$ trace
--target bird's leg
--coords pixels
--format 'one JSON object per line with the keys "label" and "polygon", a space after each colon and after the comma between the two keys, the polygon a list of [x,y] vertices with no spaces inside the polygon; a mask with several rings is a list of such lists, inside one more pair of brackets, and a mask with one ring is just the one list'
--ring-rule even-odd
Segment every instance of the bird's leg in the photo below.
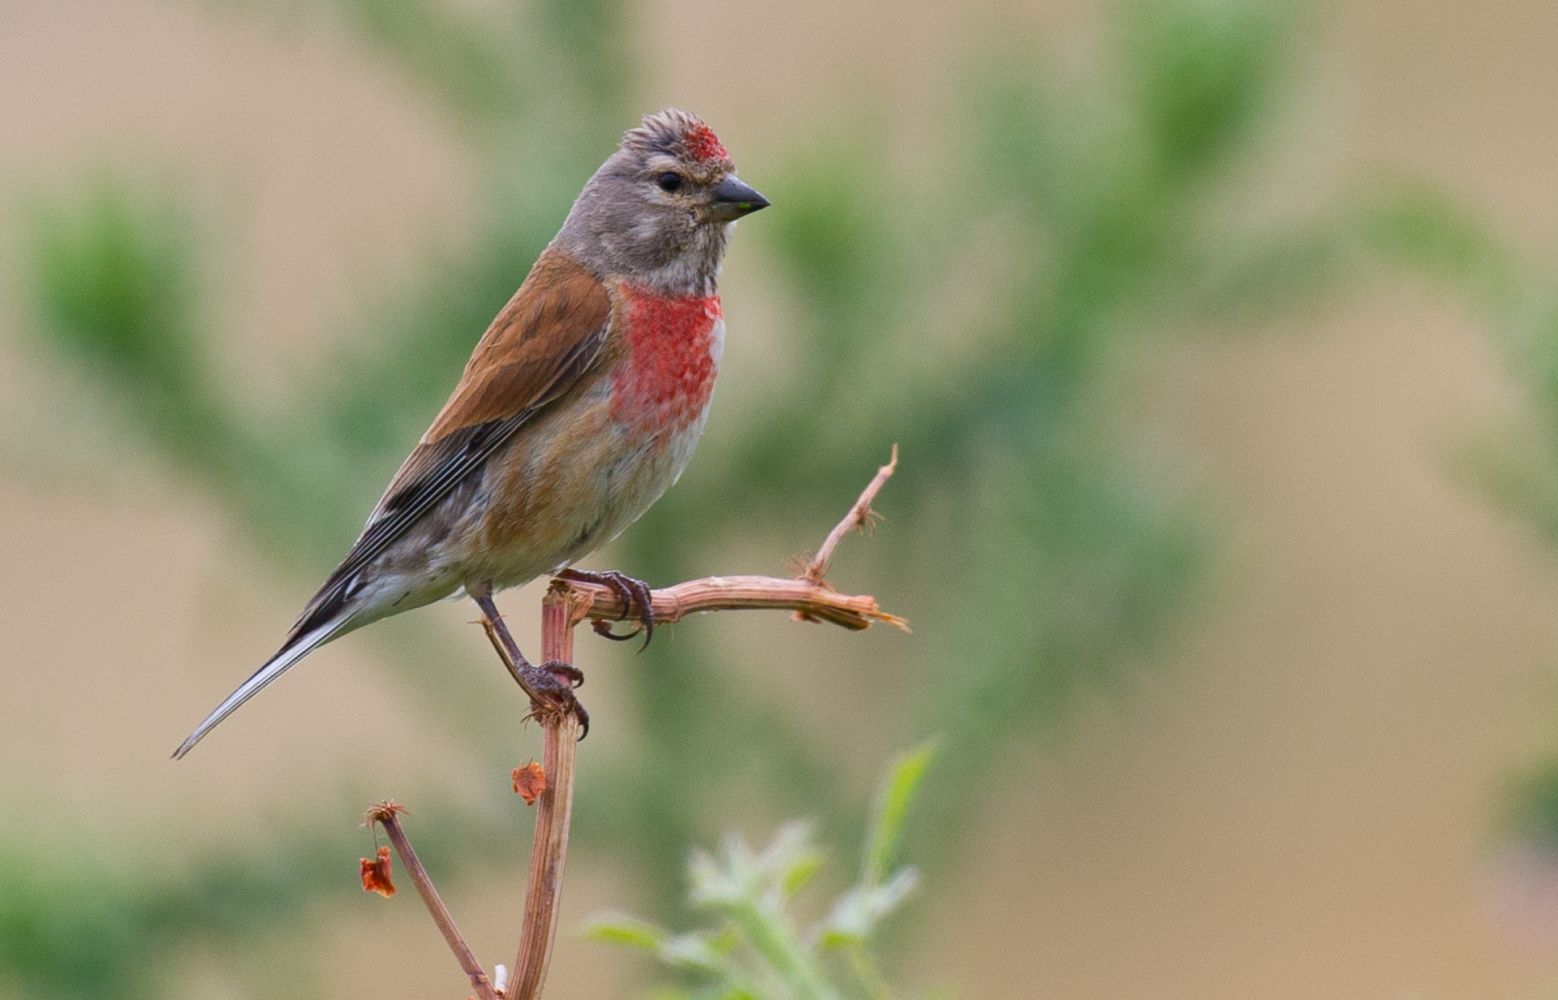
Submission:
{"label": "bird's leg", "polygon": [[[626,575],[618,571],[596,572],[571,568],[565,568],[556,575],[563,579],[608,586],[623,604],[627,616],[634,618],[641,623],[645,641],[640,649],[646,648],[652,637],[655,622],[651,588],[643,581]],[[618,641],[630,639],[638,630],[624,634],[613,633],[608,622],[598,620],[592,624],[596,632],[604,637]]]}
{"label": "bird's leg", "polygon": [[515,680],[533,703],[550,704],[562,712],[573,711],[581,723],[581,740],[589,731],[589,716],[574,694],[572,689],[582,685],[585,676],[573,665],[559,661],[550,661],[537,666],[530,664],[507,629],[506,624],[492,599],[490,590],[473,589],[469,592],[481,611],[488,634]]}
{"label": "bird's leg", "polygon": [[544,670],[557,676],[559,680],[565,681],[572,687],[583,686],[584,674],[571,664],[553,660],[538,667],[532,666],[520,650],[506,627],[505,622],[488,593],[472,594],[486,621],[492,627],[490,631],[519,672],[513,674],[522,687],[525,683],[521,676],[527,671]]}

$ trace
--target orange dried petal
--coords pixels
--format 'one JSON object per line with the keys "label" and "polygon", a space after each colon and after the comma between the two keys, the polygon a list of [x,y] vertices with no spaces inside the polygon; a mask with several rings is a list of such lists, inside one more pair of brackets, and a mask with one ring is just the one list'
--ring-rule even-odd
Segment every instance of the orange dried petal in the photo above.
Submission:
{"label": "orange dried petal", "polygon": [[375,859],[365,858],[360,859],[360,870],[363,889],[366,892],[375,892],[385,897],[392,897],[396,891],[391,879],[391,848],[387,846],[379,846]]}
{"label": "orange dried petal", "polygon": [[533,760],[523,767],[515,768],[512,773],[513,790],[521,796],[527,806],[534,805],[547,788],[547,778],[541,765]]}

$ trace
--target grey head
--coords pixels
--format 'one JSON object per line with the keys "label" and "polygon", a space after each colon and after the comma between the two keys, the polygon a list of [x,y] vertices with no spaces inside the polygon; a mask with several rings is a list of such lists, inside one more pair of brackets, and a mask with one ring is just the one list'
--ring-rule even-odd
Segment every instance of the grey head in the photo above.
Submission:
{"label": "grey head", "polygon": [[604,276],[618,276],[665,293],[711,295],[733,222],[770,204],[763,196],[736,177],[734,164],[716,134],[698,116],[675,108],[646,116],[641,125],[626,132],[618,150],[610,156],[586,184],[553,244]]}

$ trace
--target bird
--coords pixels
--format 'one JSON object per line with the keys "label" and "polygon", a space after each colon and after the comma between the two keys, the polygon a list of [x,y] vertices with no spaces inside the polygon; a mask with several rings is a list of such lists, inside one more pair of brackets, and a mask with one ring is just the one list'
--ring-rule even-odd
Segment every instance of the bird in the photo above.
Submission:
{"label": "bird", "polygon": [[508,634],[491,595],[546,574],[607,584],[649,635],[654,625],[647,585],[619,572],[591,573],[573,565],[634,522],[680,477],[704,429],[726,332],[716,281],[736,220],[770,205],[760,193],[737,177],[733,161],[716,133],[694,113],[669,107],[643,117],[585,184],[558,231],[478,342],[450,397],[391,479],[353,546],[299,615],[278,650],[211,712],[172,754],[181,759],[217,725],[318,647],[384,618],[446,598],[472,597],[509,653],[516,678],[529,695],[583,713],[571,691],[583,678],[570,664],[531,665]]}

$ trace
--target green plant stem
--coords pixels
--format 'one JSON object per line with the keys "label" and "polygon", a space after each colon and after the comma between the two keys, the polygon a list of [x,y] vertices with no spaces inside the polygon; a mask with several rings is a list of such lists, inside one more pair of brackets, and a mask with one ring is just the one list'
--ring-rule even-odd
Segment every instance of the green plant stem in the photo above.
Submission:
{"label": "green plant stem", "polygon": [[796,997],[808,1000],[836,1000],[837,995],[824,981],[792,930],[779,914],[748,900],[743,900],[730,908],[731,916],[741,928],[752,945],[788,983]]}

